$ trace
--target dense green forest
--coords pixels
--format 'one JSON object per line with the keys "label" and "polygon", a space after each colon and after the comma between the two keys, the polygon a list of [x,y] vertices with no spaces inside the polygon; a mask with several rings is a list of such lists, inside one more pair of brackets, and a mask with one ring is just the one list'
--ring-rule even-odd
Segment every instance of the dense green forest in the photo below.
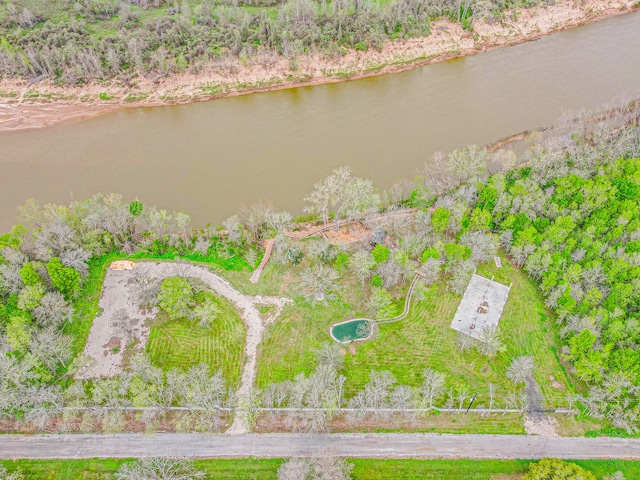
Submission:
{"label": "dense green forest", "polygon": [[445,16],[469,26],[475,18],[498,18],[504,9],[538,4],[539,0],[510,1],[394,0],[387,1],[353,0],[316,1],[312,0],[192,0],[179,2],[171,0],[50,0],[6,0],[0,3],[0,77],[38,79],[49,78],[59,84],[77,84],[95,80],[117,79],[128,85],[137,75],[151,74],[162,76],[178,72],[199,73],[210,67],[222,72],[235,66],[225,63],[225,59],[251,57],[267,68],[273,65],[280,55],[291,59],[295,71],[295,57],[306,52],[317,51],[330,55],[342,55],[345,47],[358,49],[379,48],[385,40],[427,35],[431,19]]}
{"label": "dense green forest", "polygon": [[[415,214],[384,224],[393,246],[344,250],[321,242],[303,243],[282,236],[296,227],[290,214],[262,204],[230,218],[219,227],[192,228],[188,216],[143,205],[140,201],[126,202],[118,195],[98,195],[66,206],[28,202],[20,211],[21,223],[0,238],[0,416],[44,424],[67,406],[135,407],[180,406],[195,409],[179,421],[181,429],[215,429],[224,424],[224,415],[212,407],[233,404],[225,377],[204,364],[169,372],[151,364],[147,356],[134,357],[126,374],[115,378],[72,382],[71,377],[83,369],[81,352],[95,314],[106,265],[114,258],[180,258],[207,263],[239,282],[257,265],[263,239],[276,237],[272,263],[291,278],[287,295],[316,315],[348,307],[377,319],[392,314],[415,270],[422,271],[425,293],[431,285],[440,285],[455,295],[463,292],[474,269],[494,256],[500,247],[537,283],[548,307],[555,312],[562,343],[561,358],[570,364],[579,382],[572,400],[594,419],[632,433],[638,430],[640,386],[640,302],[640,106],[632,104],[568,121],[537,139],[513,168],[513,155],[472,147],[436,156],[410,190],[378,192],[368,180],[351,177],[349,169],[338,169],[318,184],[305,201],[307,212],[318,222],[342,219],[350,223],[378,212],[411,207]],[[398,385],[390,372],[374,372],[362,390],[343,391],[343,358],[329,346],[311,354],[319,367],[271,387],[264,385],[262,403],[271,406],[350,406],[355,409],[386,408],[390,405],[445,405],[457,395],[461,404],[471,393],[462,386],[450,385],[442,372],[427,369],[422,385]],[[166,280],[161,284],[142,281],[135,286],[143,304],[158,305],[170,316],[183,316],[205,328],[207,323],[188,312],[218,310],[192,283]],[[85,428],[91,429],[91,416],[99,417],[104,430],[124,429],[123,413],[108,408],[87,413]],[[514,358],[506,373],[516,386],[533,366],[525,357]],[[474,345],[480,354],[491,357],[504,354],[496,335]],[[175,289],[188,290],[193,302],[178,309],[171,300]],[[325,417],[292,418],[311,428],[326,427]]]}

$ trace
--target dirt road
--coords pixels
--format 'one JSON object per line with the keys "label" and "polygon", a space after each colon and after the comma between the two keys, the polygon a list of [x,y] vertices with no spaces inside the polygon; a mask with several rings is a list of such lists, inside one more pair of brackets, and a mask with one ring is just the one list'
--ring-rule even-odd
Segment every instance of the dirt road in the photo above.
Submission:
{"label": "dirt road", "polygon": [[149,435],[137,434],[95,435],[43,435],[29,436],[5,435],[0,437],[0,459],[29,458],[33,459],[72,458],[123,458],[153,456],[183,456],[199,458],[240,457],[274,458],[296,456],[313,456],[323,448],[330,447],[338,456],[351,457],[420,458],[537,459],[547,457],[570,459],[599,458],[640,459],[640,439],[618,438],[542,437],[511,435],[449,435],[427,434],[251,434],[234,436],[198,434],[167,434]]}

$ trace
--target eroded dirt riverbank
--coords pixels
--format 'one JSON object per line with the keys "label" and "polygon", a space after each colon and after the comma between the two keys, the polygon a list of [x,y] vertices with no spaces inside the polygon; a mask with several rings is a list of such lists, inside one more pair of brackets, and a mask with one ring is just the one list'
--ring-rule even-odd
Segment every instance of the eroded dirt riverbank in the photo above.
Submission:
{"label": "eroded dirt riverbank", "polygon": [[267,63],[258,57],[244,61],[228,61],[211,65],[210,71],[197,76],[187,74],[165,78],[141,78],[133,88],[116,83],[108,84],[92,84],[80,87],[59,87],[43,82],[31,85],[26,81],[8,80],[0,81],[0,132],[44,127],[65,121],[81,119],[125,107],[156,106],[182,104],[256,92],[337,82],[402,71],[432,63],[472,55],[496,48],[535,40],[545,35],[593,22],[605,18],[637,10],[640,6],[635,0],[588,0],[580,4],[569,1],[562,1],[550,6],[532,8],[515,12],[507,12],[504,19],[494,22],[475,22],[472,31],[464,31],[460,25],[444,20],[433,22],[430,36],[402,41],[387,42],[380,51],[358,52],[351,50],[341,57],[329,57],[318,54],[311,54],[298,58],[295,62],[282,58]]}

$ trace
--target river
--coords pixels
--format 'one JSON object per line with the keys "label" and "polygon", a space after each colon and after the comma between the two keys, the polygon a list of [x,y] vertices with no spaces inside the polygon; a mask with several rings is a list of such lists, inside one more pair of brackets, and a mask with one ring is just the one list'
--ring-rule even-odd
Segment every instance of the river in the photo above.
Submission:
{"label": "river", "polygon": [[350,165],[357,175],[369,178],[384,189],[400,178],[410,178],[436,150],[446,151],[473,143],[485,145],[519,132],[551,125],[564,110],[596,108],[615,99],[640,96],[640,11],[541,38],[537,41],[486,52],[478,55],[431,65],[398,74],[380,76],[349,82],[268,92],[180,106],[125,109],[99,117],[37,130],[0,134],[0,232],[5,232],[16,220],[16,207],[30,197],[42,202],[67,202],[101,192],[120,192],[127,198],[173,210],[184,210],[192,216],[195,225],[217,224],[246,204],[267,199],[299,215],[303,198],[316,182],[337,166]]}

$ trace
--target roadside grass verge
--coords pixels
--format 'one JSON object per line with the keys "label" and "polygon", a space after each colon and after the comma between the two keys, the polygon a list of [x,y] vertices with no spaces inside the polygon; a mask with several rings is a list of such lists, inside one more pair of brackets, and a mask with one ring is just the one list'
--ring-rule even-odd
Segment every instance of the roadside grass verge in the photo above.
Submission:
{"label": "roadside grass verge", "polygon": [[[533,461],[527,460],[473,460],[459,459],[455,460],[381,459],[348,459],[354,466],[351,476],[356,480],[418,479],[473,480],[489,480],[498,478],[502,480],[519,479]],[[104,480],[111,479],[114,472],[130,459],[81,459],[77,460],[26,460],[2,461],[10,472],[20,467],[27,480]],[[196,466],[206,471],[206,479],[245,480],[275,480],[283,459],[266,459],[243,458],[239,459],[221,459],[196,461]],[[575,463],[594,473],[599,478],[621,471],[627,479],[640,478],[640,462],[619,460],[571,460]]]}
{"label": "roadside grass verge", "polygon": [[[460,414],[454,413],[431,413],[423,417],[418,418],[415,422],[409,421],[402,426],[402,431],[418,433],[465,434],[507,434],[520,435],[525,433],[520,414],[514,413],[485,415],[471,414],[464,414],[464,409]],[[398,425],[394,423],[393,428],[380,428],[359,430],[371,433],[398,432]]]}
{"label": "roadside grass verge", "polygon": [[176,368],[183,371],[194,365],[205,363],[211,367],[212,371],[221,370],[226,381],[232,387],[236,389],[239,383],[243,362],[243,355],[246,333],[246,328],[239,314],[231,303],[226,299],[206,293],[221,309],[219,316],[211,324],[209,328],[200,327],[195,323],[186,319],[169,320],[165,313],[160,313],[153,321],[146,349],[153,365],[161,368],[166,371]]}

